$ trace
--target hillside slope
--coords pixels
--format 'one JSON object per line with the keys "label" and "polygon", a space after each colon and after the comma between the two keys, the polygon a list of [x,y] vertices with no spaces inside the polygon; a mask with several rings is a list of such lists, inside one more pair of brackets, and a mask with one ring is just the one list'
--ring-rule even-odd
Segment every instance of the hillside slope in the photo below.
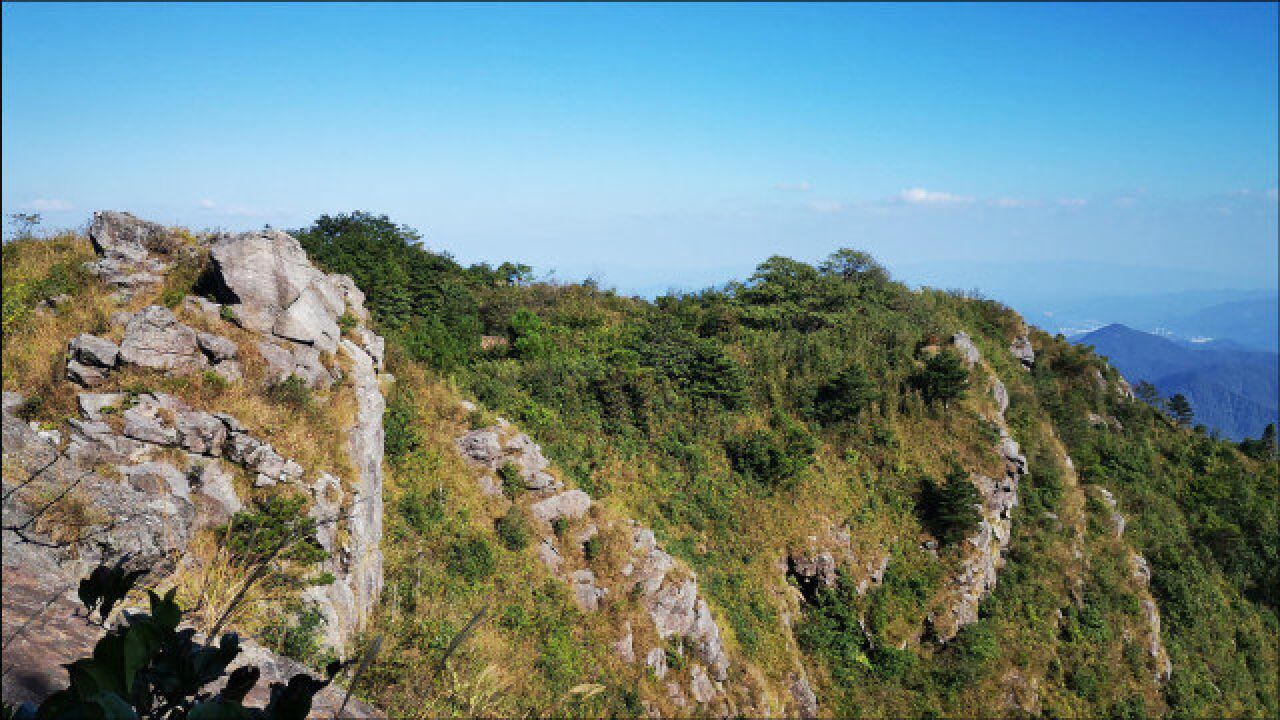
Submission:
{"label": "hillside slope", "polygon": [[[819,266],[771,257],[744,283],[649,302],[582,285],[533,282],[522,264],[465,267],[423,248],[416,233],[380,217],[360,213],[322,218],[292,235],[323,274],[369,310],[298,323],[252,312],[266,302],[228,276],[219,252],[125,301],[127,311],[172,304],[179,322],[236,342],[241,375],[173,374],[113,365],[97,389],[121,389],[131,414],[153,402],[159,433],[190,411],[227,412],[303,469],[304,487],[326,476],[338,479],[273,515],[269,499],[299,483],[248,473],[232,482],[237,496],[275,518],[337,506],[358,525],[329,534],[323,524],[303,529],[313,548],[360,547],[381,531],[381,587],[350,585],[361,619],[350,624],[318,603],[351,576],[353,553],[296,553],[278,571],[286,601],[237,618],[235,625],[277,651],[309,662],[379,646],[356,692],[392,716],[1193,717],[1275,717],[1280,549],[1274,447],[1233,444],[1179,427],[1132,396],[1117,370],[1088,350],[1036,331],[999,303],[930,290],[909,291],[861,252],[841,251]],[[67,383],[66,343],[84,331],[113,342],[111,288],[75,269],[92,256],[83,237],[6,245],[4,387],[6,395],[6,484],[10,433],[66,433],[86,393]],[[159,573],[199,608],[237,576],[211,567],[193,542]],[[365,367],[297,351],[299,327],[312,327],[308,347],[369,358]],[[382,482],[375,501],[351,480],[373,472],[376,441]],[[72,371],[83,381],[104,368],[77,344]],[[387,403],[379,436],[366,423],[375,384]],[[264,341],[291,349],[274,366]],[[215,582],[184,582],[187,563]],[[162,483],[129,485],[167,499]],[[75,527],[75,514],[41,530]],[[41,506],[34,496],[5,516]]]}

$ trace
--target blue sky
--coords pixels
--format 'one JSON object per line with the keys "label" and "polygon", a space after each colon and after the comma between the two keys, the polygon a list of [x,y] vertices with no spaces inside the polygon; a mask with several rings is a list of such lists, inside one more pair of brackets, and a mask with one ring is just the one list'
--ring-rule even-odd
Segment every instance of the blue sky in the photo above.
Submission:
{"label": "blue sky", "polygon": [[430,245],[466,261],[520,259],[568,280],[591,274],[626,291],[699,286],[742,276],[771,253],[816,260],[841,245],[869,249],[907,281],[983,289],[1001,298],[1275,286],[1277,257],[1277,5],[772,6],[108,5],[5,4],[3,8],[3,211],[41,211],[49,225],[83,224],[96,208],[128,209],[145,217],[202,228],[297,227],[324,213],[366,208],[422,229]]}

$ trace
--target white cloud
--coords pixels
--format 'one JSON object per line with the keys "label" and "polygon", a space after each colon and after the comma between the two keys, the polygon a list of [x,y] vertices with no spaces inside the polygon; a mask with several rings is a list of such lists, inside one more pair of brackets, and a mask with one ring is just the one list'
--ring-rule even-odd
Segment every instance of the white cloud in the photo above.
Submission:
{"label": "white cloud", "polygon": [[994,207],[1007,208],[1039,207],[1042,204],[1040,200],[1034,199],[1023,199],[1007,197],[1002,197],[989,201],[989,204]]}
{"label": "white cloud", "polygon": [[1117,207],[1128,208],[1134,206],[1135,200],[1133,197],[1124,196],[1122,197],[1116,198],[1114,202]]}
{"label": "white cloud", "polygon": [[842,212],[846,208],[843,203],[836,201],[811,201],[808,205],[811,210],[815,212],[827,214]]}
{"label": "white cloud", "polygon": [[1268,199],[1274,202],[1280,199],[1280,195],[1278,195],[1278,189],[1275,187],[1267,189],[1266,194]]}
{"label": "white cloud", "polygon": [[212,199],[208,198],[200,199],[198,204],[201,209],[213,212],[223,216],[250,218],[258,218],[265,217],[272,214],[266,211],[257,210],[240,206],[224,206]]}
{"label": "white cloud", "polygon": [[33,210],[39,212],[52,212],[69,210],[73,207],[69,202],[63,199],[59,199],[37,198],[25,204],[23,209]]}
{"label": "white cloud", "polygon": [[1082,198],[1061,198],[1057,200],[1057,205],[1064,207],[1081,207],[1087,204],[1086,200]]}
{"label": "white cloud", "polygon": [[779,183],[774,186],[775,189],[785,191],[791,191],[808,192],[811,188],[811,184],[807,181],[803,181],[796,183]]}
{"label": "white cloud", "polygon": [[899,201],[915,205],[933,205],[931,206],[966,204],[973,202],[974,197],[957,195],[945,192],[929,191],[923,188],[912,188],[901,191],[898,196]]}

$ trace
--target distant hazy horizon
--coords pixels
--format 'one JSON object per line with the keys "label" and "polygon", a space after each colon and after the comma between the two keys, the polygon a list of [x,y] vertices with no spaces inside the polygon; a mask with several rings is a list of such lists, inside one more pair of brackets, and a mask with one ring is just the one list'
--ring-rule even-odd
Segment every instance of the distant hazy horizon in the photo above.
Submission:
{"label": "distant hazy horizon", "polygon": [[776,254],[816,261],[840,246],[867,249],[907,283],[980,290],[1017,307],[1081,297],[1277,287],[1277,5],[1193,5],[812,6],[50,5],[6,3],[3,8],[3,212],[40,212],[50,226],[80,225],[97,209],[125,209],[165,223],[233,229],[304,226],[320,214],[365,209],[418,228],[430,246],[466,262],[518,260],[569,281],[594,276],[628,294],[700,288],[746,277],[759,261]]}

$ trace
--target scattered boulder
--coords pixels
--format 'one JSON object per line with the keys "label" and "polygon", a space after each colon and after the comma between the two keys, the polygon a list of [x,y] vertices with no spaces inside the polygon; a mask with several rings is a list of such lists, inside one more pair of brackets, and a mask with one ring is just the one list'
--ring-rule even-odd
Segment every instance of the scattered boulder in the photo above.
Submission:
{"label": "scattered boulder", "polygon": [[114,368],[119,358],[119,347],[109,340],[89,334],[80,334],[71,340],[68,346],[68,352],[71,358],[87,366],[101,368]]}
{"label": "scattered boulder", "polygon": [[981,361],[981,356],[980,352],[973,343],[969,335],[962,331],[954,334],[951,339],[952,344],[970,367]]}
{"label": "scattered boulder", "polygon": [[592,504],[591,496],[579,489],[572,489],[537,502],[529,507],[535,517],[544,522],[549,524],[560,518],[571,520],[583,517],[589,510]]}
{"label": "scattered boulder", "polygon": [[1007,389],[1003,383],[997,378],[992,378],[992,394],[997,406],[999,414],[1003,415],[1007,411],[1010,400]]}
{"label": "scattered boulder", "polygon": [[90,270],[127,297],[139,289],[161,283],[170,264],[152,255],[170,255],[178,245],[174,233],[158,224],[141,220],[129,213],[105,211],[95,213],[89,231],[89,237],[100,259],[90,265]]}
{"label": "scattered boulder", "polygon": [[595,611],[599,609],[600,602],[607,594],[607,589],[596,586],[596,577],[593,571],[589,569],[580,569],[570,574],[572,593],[576,604],[582,611]]}
{"label": "scattered boulder", "polygon": [[129,364],[161,370],[185,372],[200,370],[207,366],[207,360],[198,345],[196,331],[180,322],[168,308],[153,305],[143,309],[132,317],[126,327],[125,336],[120,348],[120,360]]}
{"label": "scattered boulder", "polygon": [[1026,335],[1021,335],[1014,340],[1010,346],[1010,352],[1028,369],[1034,366],[1035,354],[1031,343],[1029,339]]}
{"label": "scattered boulder", "polygon": [[218,363],[229,360],[235,359],[238,353],[238,348],[235,342],[227,338],[210,333],[200,332],[197,336],[197,343],[211,363]]}
{"label": "scattered boulder", "polygon": [[89,421],[100,421],[106,413],[107,409],[118,409],[127,397],[126,393],[82,393],[77,396],[77,401],[81,414]]}
{"label": "scattered boulder", "polygon": [[797,708],[799,717],[803,720],[812,720],[817,717],[818,709],[817,699],[806,678],[802,672],[792,673],[789,689]]}
{"label": "scattered boulder", "polygon": [[103,368],[85,365],[74,359],[68,362],[66,368],[66,377],[71,381],[85,388],[91,388],[99,386],[107,381],[107,371]]}

